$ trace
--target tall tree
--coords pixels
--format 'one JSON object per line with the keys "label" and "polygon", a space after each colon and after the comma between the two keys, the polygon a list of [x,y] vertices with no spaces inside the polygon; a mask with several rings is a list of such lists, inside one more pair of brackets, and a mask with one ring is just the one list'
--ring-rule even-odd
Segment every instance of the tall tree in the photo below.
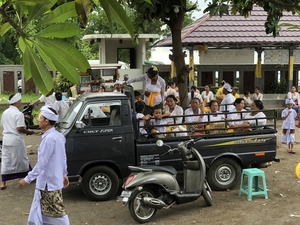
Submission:
{"label": "tall tree", "polygon": [[197,8],[196,4],[188,6],[188,0],[163,0],[165,1],[157,0],[152,0],[151,3],[145,2],[138,0],[128,0],[127,2],[130,7],[135,9],[139,14],[139,21],[142,26],[144,20],[151,21],[156,20],[160,20],[167,25],[170,29],[172,37],[173,53],[170,57],[171,60],[174,61],[177,73],[177,78],[178,86],[179,90],[180,100],[183,106],[187,106],[188,104],[187,90],[188,84],[188,78],[189,68],[185,64],[185,59],[184,61],[185,54],[182,50],[181,36],[181,32],[183,25],[184,19],[187,12],[191,12]]}

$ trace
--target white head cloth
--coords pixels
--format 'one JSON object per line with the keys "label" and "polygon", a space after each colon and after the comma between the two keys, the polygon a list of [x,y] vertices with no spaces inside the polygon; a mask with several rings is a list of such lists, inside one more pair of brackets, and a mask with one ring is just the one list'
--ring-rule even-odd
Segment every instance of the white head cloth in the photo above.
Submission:
{"label": "white head cloth", "polygon": [[291,99],[286,99],[285,102],[285,104],[293,104],[293,100]]}
{"label": "white head cloth", "polygon": [[21,94],[20,93],[16,93],[9,101],[10,104],[13,104],[19,101],[20,99],[21,101]]}
{"label": "white head cloth", "polygon": [[58,115],[57,115],[46,106],[43,106],[41,109],[41,114],[46,118],[49,120],[53,121],[57,121],[58,119]]}

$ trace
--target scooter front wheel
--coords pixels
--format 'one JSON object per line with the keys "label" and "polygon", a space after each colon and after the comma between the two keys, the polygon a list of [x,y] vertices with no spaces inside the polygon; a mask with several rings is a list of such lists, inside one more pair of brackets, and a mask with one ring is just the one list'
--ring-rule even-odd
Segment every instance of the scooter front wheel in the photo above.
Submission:
{"label": "scooter front wheel", "polygon": [[128,205],[129,205],[129,210],[131,215],[134,220],[140,223],[145,223],[150,221],[151,219],[155,214],[157,210],[157,209],[147,206],[143,203],[143,198],[146,197],[155,197],[155,195],[153,191],[151,189],[144,187],[142,190],[134,193]]}
{"label": "scooter front wheel", "polygon": [[202,195],[208,206],[212,206],[213,204],[213,200],[210,187],[209,186],[209,185],[205,179],[202,192]]}

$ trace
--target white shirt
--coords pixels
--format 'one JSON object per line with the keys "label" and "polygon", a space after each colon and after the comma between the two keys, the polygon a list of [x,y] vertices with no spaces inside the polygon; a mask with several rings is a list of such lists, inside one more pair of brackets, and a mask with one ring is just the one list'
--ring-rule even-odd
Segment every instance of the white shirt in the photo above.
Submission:
{"label": "white shirt", "polygon": [[[201,94],[197,93],[199,92],[194,91],[194,95],[193,98],[198,98],[200,101],[201,104],[203,101]],[[190,91],[188,94],[188,100],[190,104],[192,100],[191,93]]]}
{"label": "white shirt", "polygon": [[155,126],[158,125],[166,125],[167,123],[166,119],[162,118],[164,119],[150,119],[150,125],[151,125],[161,133],[162,133],[166,132],[166,128],[165,126],[157,127]]}
{"label": "white shirt", "polygon": [[[157,82],[155,85],[151,84],[151,79],[146,75],[148,74],[144,74],[139,77],[135,78],[128,79],[126,83],[132,83],[142,81],[146,82],[145,83],[145,91],[152,92],[160,92],[160,95],[155,96],[154,99],[154,105],[157,105],[163,102],[164,100],[164,95],[165,89],[166,83],[165,85],[165,80],[159,76],[158,77]],[[144,96],[144,101],[147,105],[148,101],[148,98],[145,94]]]}
{"label": "white shirt", "polygon": [[217,114],[207,113],[203,118],[203,122],[213,122],[220,121],[218,122],[224,121],[225,116],[222,112],[218,111],[217,110]]}
{"label": "white shirt", "polygon": [[245,116],[245,119],[248,119],[248,122],[252,125],[256,125],[256,120],[259,126],[266,125],[267,121],[266,119],[256,119],[259,118],[264,118],[267,116],[262,112],[257,113],[256,115],[252,116],[250,113]]}
{"label": "white shirt", "polygon": [[295,96],[294,94],[293,96],[291,92],[288,92],[287,97],[288,99],[292,99],[294,102],[294,104],[297,100],[297,104],[300,104],[300,94],[297,92],[295,92]]}
{"label": "white shirt", "polygon": [[29,170],[29,160],[27,155],[26,148],[22,133],[17,132],[17,127],[25,127],[24,117],[23,113],[21,113],[17,107],[11,105],[10,107],[3,112],[1,122],[4,129],[3,134],[2,158],[1,166],[1,170],[2,174],[11,174],[25,172]]}
{"label": "white shirt", "polygon": [[51,128],[42,135],[42,141],[38,149],[38,159],[37,163],[33,169],[28,174],[25,178],[26,183],[30,183],[36,179],[36,188],[40,190],[45,190],[47,185],[48,191],[52,191],[61,190],[63,186],[64,177],[67,176],[66,152],[65,148],[65,144],[66,140],[64,136],[53,128]]}
{"label": "white shirt", "polygon": [[250,106],[252,104],[252,100],[250,96],[248,97],[244,96],[243,98],[245,102],[245,105]]}
{"label": "white shirt", "polygon": [[67,102],[62,100],[58,101],[55,101],[54,106],[53,104],[53,108],[57,111],[59,117],[57,121],[58,122],[60,122],[63,118],[64,116],[67,112],[69,108],[69,106]]}
{"label": "white shirt", "polygon": [[224,98],[221,103],[220,110],[220,111],[224,112],[225,111],[229,111],[233,109],[234,108],[236,107],[232,104],[235,102],[235,97],[230,93],[228,93]]}
{"label": "white shirt", "polygon": [[[176,105],[174,109],[170,115],[170,116],[174,116],[183,115],[183,111],[182,107],[181,107],[177,105]],[[174,120],[175,118],[175,122],[176,124],[180,124],[182,123],[182,119],[184,118],[181,117],[178,117],[174,118],[166,118],[167,123],[168,123],[174,124]],[[169,113],[169,109],[170,110],[168,105],[166,105],[164,109],[164,110],[165,113]]]}
{"label": "white shirt", "polygon": [[[193,112],[193,109],[191,108],[189,108],[185,110],[184,114],[186,115],[190,115],[192,116],[185,117],[185,121],[186,123],[190,123],[203,122],[203,119],[204,117],[201,118],[199,115],[196,116]],[[201,114],[201,111],[199,107],[197,115],[198,114]]]}
{"label": "white shirt", "polygon": [[19,111],[19,110],[16,106],[10,105],[10,107],[3,112],[1,120],[1,123],[4,129],[3,132],[3,145],[13,146],[17,144],[15,140],[23,139],[22,133],[18,132],[17,127],[25,127],[25,121],[23,113]]}
{"label": "white shirt", "polygon": [[252,98],[253,102],[254,100],[258,100],[262,101],[263,99],[263,94],[259,93],[258,95],[255,93],[253,93]]}
{"label": "white shirt", "polygon": [[292,114],[291,112],[290,114],[284,121],[283,119],[282,125],[282,129],[295,129],[295,119],[297,116],[297,114],[295,110],[294,109],[290,109],[286,108],[282,111],[281,116],[282,118],[287,116],[289,111],[292,110]]}
{"label": "white shirt", "polygon": [[170,89],[169,87],[166,93],[166,96],[173,95],[176,97],[178,97],[179,96],[175,89],[174,89],[170,87]]}
{"label": "white shirt", "polygon": [[[231,112],[227,114],[228,124],[231,126],[242,124],[243,122],[247,122],[245,121],[240,119],[244,119],[247,113],[241,113],[239,112],[237,113],[236,108],[234,108],[228,112]],[[240,110],[243,112],[248,112],[244,109]],[[239,121],[234,121],[230,122],[230,120],[241,120]],[[235,111],[236,113],[234,113]]]}
{"label": "white shirt", "polygon": [[136,113],[136,119],[138,120],[139,124],[139,130],[141,134],[147,134],[147,130],[146,132],[145,128],[143,128],[145,125],[145,123],[143,119],[141,119],[145,116],[144,115],[143,113]]}
{"label": "white shirt", "polygon": [[53,107],[54,104],[56,100],[54,91],[52,94],[53,95],[51,95],[47,97],[43,95],[39,98],[40,102],[45,102],[45,105],[48,106]]}
{"label": "white shirt", "polygon": [[203,91],[201,94],[203,100],[207,102],[205,103],[207,103],[214,99],[214,95],[210,90],[207,95],[206,91]]}

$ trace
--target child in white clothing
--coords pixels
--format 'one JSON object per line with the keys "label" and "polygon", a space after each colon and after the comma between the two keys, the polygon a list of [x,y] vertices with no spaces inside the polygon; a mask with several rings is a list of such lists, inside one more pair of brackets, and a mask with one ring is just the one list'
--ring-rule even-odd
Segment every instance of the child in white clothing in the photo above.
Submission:
{"label": "child in white clothing", "polygon": [[286,99],[285,101],[286,107],[282,112],[281,116],[283,121],[282,126],[282,143],[288,145],[288,153],[296,154],[295,153],[294,147],[295,135],[295,118],[297,118],[297,114],[295,110],[293,109],[292,108],[293,104],[293,100],[291,99]]}
{"label": "child in white clothing", "polygon": [[150,119],[150,125],[154,128],[160,133],[165,133],[166,131],[166,127],[164,126],[156,126],[159,125],[166,125],[167,123],[167,121],[166,120],[162,118],[162,109],[158,106],[154,106],[153,111],[153,117],[155,118]]}
{"label": "child in white clothing", "polygon": [[147,132],[144,126],[145,126],[147,122],[151,117],[151,115],[150,114],[144,115],[143,113],[145,106],[146,105],[142,102],[139,101],[135,103],[136,113],[136,117],[139,122],[139,128],[140,134],[147,134]]}

